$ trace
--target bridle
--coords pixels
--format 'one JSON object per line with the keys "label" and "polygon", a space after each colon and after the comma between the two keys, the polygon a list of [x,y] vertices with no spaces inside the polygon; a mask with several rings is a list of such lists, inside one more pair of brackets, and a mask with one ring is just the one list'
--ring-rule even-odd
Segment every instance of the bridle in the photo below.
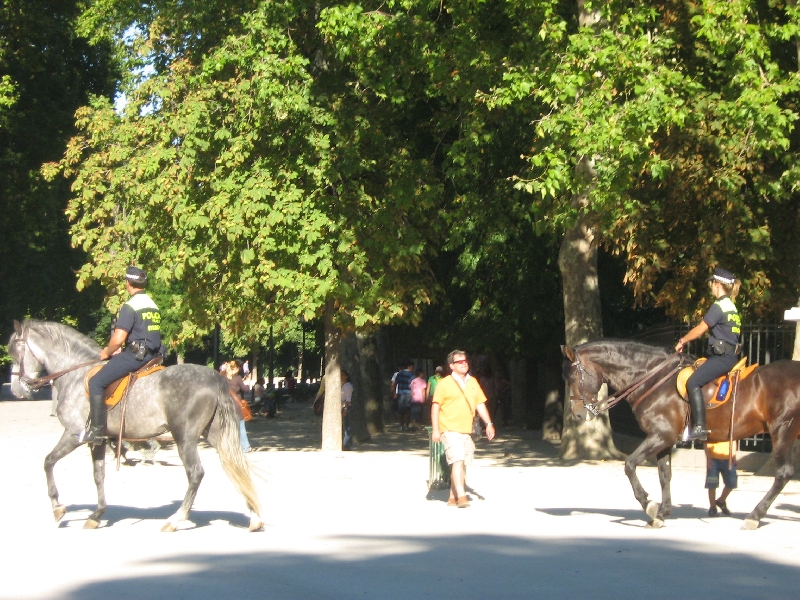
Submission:
{"label": "bridle", "polygon": [[[575,357],[575,361],[570,364],[577,370],[578,378],[578,388],[581,392],[580,396],[576,397],[572,392],[572,386],[570,386],[570,395],[569,397],[571,405],[578,401],[582,402],[584,407],[596,417],[601,411],[595,412],[595,404],[598,402],[596,393],[591,401],[587,401],[585,396],[589,395],[582,392],[583,388],[584,378],[588,376],[588,371],[581,360],[579,355],[576,352]],[[601,385],[603,382],[601,379]]]}
{"label": "bridle", "polygon": [[[27,395],[47,385],[52,385],[55,380],[68,373],[76,370],[100,362],[104,362],[99,359],[94,359],[42,377],[30,378],[25,375],[24,368],[25,351],[30,349],[28,339],[29,328],[23,330],[22,336],[17,338],[14,343],[15,346],[21,342],[22,346],[19,352],[19,359],[17,362],[19,369],[10,371],[12,376],[17,376],[20,384]],[[41,364],[41,361],[31,352],[32,356]]]}
{"label": "bridle", "polygon": [[[684,366],[684,353],[672,353],[666,359],[626,386],[614,395],[610,396],[600,403],[595,394],[590,402],[585,399],[586,394],[582,393],[577,399],[583,403],[584,408],[596,418],[601,413],[611,408],[634,392],[640,389],[650,380],[668,363],[674,358],[675,354],[679,354],[680,358],[679,363],[664,376],[654,384],[634,402],[631,408],[635,410],[640,403]],[[575,361],[570,364],[578,371],[578,381],[579,389],[582,390],[584,376],[588,375],[588,371],[581,361],[580,357],[576,352]],[[570,386],[570,404],[575,403],[576,397],[572,393],[572,386]],[[600,378],[602,383],[604,379]]]}

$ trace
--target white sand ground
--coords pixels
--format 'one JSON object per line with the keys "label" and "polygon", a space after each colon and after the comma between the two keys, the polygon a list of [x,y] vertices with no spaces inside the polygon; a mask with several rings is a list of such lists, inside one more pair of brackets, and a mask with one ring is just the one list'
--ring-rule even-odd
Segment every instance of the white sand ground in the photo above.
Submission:
{"label": "white sand ground", "polygon": [[[174,533],[160,533],[160,525],[176,509],[185,491],[185,476],[174,448],[158,453],[159,466],[123,467],[118,473],[109,454],[106,488],[109,507],[100,530],[81,529],[96,500],[87,448],[81,448],[57,465],[56,476],[61,499],[70,509],[60,526],[53,522],[41,463],[62,432],[47,402],[4,401],[0,405],[0,599],[161,599],[478,598],[723,599],[797,599],[800,595],[800,481],[791,481],[757,531],[739,531],[740,522],[773,483],[771,479],[741,472],[740,487],[728,500],[735,517],[707,518],[703,468],[676,466],[673,481],[674,515],[661,530],[646,529],[646,517],[634,499],[621,462],[561,464],[542,443],[511,436],[492,444],[480,442],[479,458],[468,475],[474,501],[469,509],[446,508],[442,492],[427,494],[427,442],[423,435],[391,433],[352,452],[333,456],[314,451],[317,425],[307,406],[289,405],[279,419],[248,424],[253,440],[283,449],[248,454],[256,477],[266,524],[265,532],[249,533],[243,502],[221,470],[214,449],[201,450],[206,473],[189,523]],[[660,500],[656,470],[645,466],[639,473],[651,496]]]}

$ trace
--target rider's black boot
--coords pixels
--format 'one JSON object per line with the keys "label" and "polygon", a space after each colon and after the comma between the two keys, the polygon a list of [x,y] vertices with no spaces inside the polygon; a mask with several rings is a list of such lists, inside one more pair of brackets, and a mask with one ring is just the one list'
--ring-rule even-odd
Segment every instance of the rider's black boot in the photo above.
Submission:
{"label": "rider's black boot", "polygon": [[106,430],[107,410],[103,394],[90,396],[90,426],[78,436],[81,443],[88,443],[92,445],[98,444],[104,441],[106,437]]}
{"label": "rider's black boot", "polygon": [[689,402],[691,409],[692,421],[695,426],[690,430],[688,440],[706,441],[709,432],[706,428],[706,408],[702,390],[703,389],[697,388],[689,390],[688,395]]}

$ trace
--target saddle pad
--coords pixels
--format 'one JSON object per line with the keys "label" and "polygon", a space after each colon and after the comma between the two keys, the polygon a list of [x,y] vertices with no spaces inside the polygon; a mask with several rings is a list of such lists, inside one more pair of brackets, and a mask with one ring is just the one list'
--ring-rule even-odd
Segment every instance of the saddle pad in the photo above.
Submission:
{"label": "saddle pad", "polygon": [[[707,404],[708,409],[714,409],[726,403],[730,399],[733,389],[733,385],[729,386],[728,390],[723,400],[717,400],[717,395],[719,391],[719,388],[726,375],[713,381],[714,389],[711,399]],[[740,381],[744,379],[748,376],[759,366],[758,363],[744,368],[737,368],[741,364],[741,360],[728,375],[729,376],[738,371]]]}
{"label": "saddle pad", "polygon": [[[714,386],[714,393],[711,401],[706,405],[710,408],[715,408],[726,402],[730,397],[733,388],[731,386],[728,391],[724,400],[720,401],[716,400],[716,396],[720,385],[725,378],[738,371],[740,380],[742,380],[749,376],[759,365],[758,363],[745,367],[747,359],[746,357],[740,360],[733,368],[728,375],[720,377],[711,382]],[[697,367],[699,367],[706,359],[699,359],[693,366],[687,367],[681,370],[677,376],[676,385],[679,393],[684,400],[688,398],[686,386],[686,383]]]}
{"label": "saddle pad", "polygon": [[[115,381],[108,386],[105,391],[105,402],[108,408],[116,406],[121,400],[129,384],[132,375],[136,374],[136,378],[141,378],[166,368],[160,364],[162,359],[160,357],[150,361],[137,371]],[[104,365],[98,365],[89,370],[84,378],[84,385],[87,396],[89,392],[89,381]]]}

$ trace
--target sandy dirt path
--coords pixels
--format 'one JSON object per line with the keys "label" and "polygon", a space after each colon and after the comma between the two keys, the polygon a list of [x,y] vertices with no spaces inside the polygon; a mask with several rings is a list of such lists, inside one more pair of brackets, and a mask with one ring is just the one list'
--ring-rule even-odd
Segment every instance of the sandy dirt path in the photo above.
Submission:
{"label": "sandy dirt path", "polygon": [[[100,530],[81,529],[96,500],[88,450],[82,447],[58,464],[56,473],[61,499],[70,509],[60,526],[53,522],[41,464],[62,432],[47,402],[4,401],[0,403],[0,533],[0,599],[132,599],[307,598],[609,598],[797,599],[800,587],[800,481],[791,481],[758,531],[739,531],[741,521],[771,485],[772,479],[741,473],[740,488],[728,499],[734,517],[707,518],[703,468],[676,467],[673,482],[674,516],[662,530],[649,530],[619,462],[559,464],[553,447],[535,440],[531,432],[510,432],[496,443],[479,442],[479,457],[468,476],[474,500],[470,509],[447,508],[443,492],[428,494],[427,438],[422,434],[389,433],[348,453],[329,455],[318,452],[319,424],[306,405],[288,405],[278,419],[248,423],[252,442],[270,449],[249,454],[264,510],[265,532],[248,533],[244,503],[222,472],[214,449],[200,451],[206,471],[191,517],[176,533],[160,533],[160,525],[177,507],[185,491],[185,474],[173,447],[159,452],[156,466],[123,467],[118,473],[109,454],[106,490],[109,506]],[[639,471],[646,489],[659,500],[656,469],[646,466]]]}

